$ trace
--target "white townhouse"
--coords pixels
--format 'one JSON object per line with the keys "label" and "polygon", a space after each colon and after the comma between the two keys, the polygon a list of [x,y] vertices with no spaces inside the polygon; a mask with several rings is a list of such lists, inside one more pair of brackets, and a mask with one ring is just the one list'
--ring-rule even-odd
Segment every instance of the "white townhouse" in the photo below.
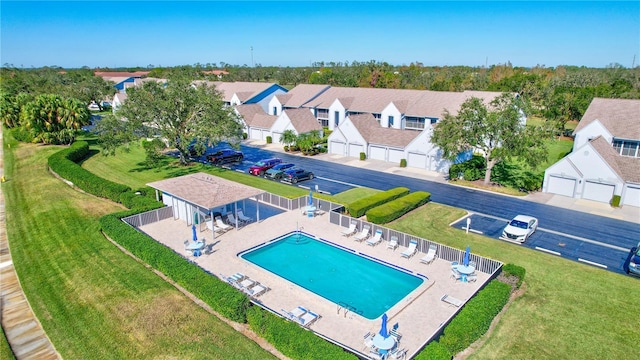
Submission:
{"label": "white townhouse", "polygon": [[244,131],[247,135],[247,139],[266,141],[267,136],[271,136],[271,128],[278,117],[274,115],[267,114],[259,104],[243,104],[235,106],[235,110],[242,119],[244,123]]}
{"label": "white townhouse", "polygon": [[207,81],[197,80],[192,83],[197,85],[203,83],[209,86],[214,86],[221,94],[223,100],[227,106],[235,106],[243,104],[259,104],[265,113],[269,113],[268,109],[269,103],[274,96],[287,93],[287,89],[275,83],[247,82],[233,82]]}
{"label": "white townhouse", "polygon": [[[268,113],[272,115],[278,115],[285,109],[295,109],[303,107],[309,102],[313,100],[330,88],[330,85],[303,84],[299,84],[285,94],[276,95],[271,100],[269,104],[269,109]],[[313,109],[310,109],[311,113],[313,114]]]}
{"label": "white townhouse", "polygon": [[282,135],[286,130],[292,130],[297,135],[314,131],[318,131],[321,138],[323,135],[323,129],[309,109],[303,108],[299,108],[297,109],[285,109],[277,118],[271,128],[272,137],[274,142],[279,142]]}
{"label": "white townhouse", "polygon": [[563,195],[575,198],[580,198],[609,203],[615,194],[621,197],[620,204],[640,207],[640,100],[594,98],[574,131],[575,138],[572,152],[546,170],[543,185],[543,192]]}

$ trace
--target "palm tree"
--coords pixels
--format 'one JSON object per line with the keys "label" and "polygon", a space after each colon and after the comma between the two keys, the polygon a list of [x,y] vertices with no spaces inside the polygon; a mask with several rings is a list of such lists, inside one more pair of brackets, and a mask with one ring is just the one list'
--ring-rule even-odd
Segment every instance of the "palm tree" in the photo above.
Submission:
{"label": "palm tree", "polygon": [[290,146],[296,143],[297,139],[297,136],[294,130],[288,129],[290,130],[285,130],[280,137],[279,142],[286,146]]}

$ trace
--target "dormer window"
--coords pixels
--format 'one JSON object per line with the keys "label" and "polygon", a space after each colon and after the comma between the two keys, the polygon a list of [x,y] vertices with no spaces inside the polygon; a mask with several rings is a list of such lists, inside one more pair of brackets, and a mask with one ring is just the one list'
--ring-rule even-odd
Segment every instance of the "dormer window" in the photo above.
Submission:
{"label": "dormer window", "polygon": [[622,156],[626,156],[631,157],[640,158],[640,141],[636,140],[626,140],[614,139],[613,144],[612,144],[617,153]]}

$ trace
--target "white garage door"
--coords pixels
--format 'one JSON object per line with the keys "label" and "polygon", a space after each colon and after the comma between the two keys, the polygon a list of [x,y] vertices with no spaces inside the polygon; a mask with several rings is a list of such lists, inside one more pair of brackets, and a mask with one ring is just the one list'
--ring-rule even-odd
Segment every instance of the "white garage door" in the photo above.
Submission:
{"label": "white garage door", "polygon": [[386,159],[386,148],[384,147],[374,146],[370,146],[370,153],[369,157],[372,159],[385,161]]}
{"label": "white garage door", "polygon": [[251,128],[250,131],[249,135],[250,139],[257,140],[262,140],[262,133],[261,129],[259,129]]}
{"label": "white garage door", "polygon": [[278,144],[282,143],[280,141],[282,134],[283,133],[280,133],[274,132],[272,136],[272,142]]}
{"label": "white garage door", "polygon": [[640,207],[640,187],[634,187],[628,186],[625,190],[624,194],[624,198],[622,201],[624,205],[628,205],[638,207]]}
{"label": "white garage door", "polygon": [[427,165],[427,158],[426,154],[408,153],[407,164],[407,166],[412,167],[418,168],[425,169]]}
{"label": "white garage door", "polygon": [[396,163],[398,166],[400,162],[400,160],[404,158],[404,151],[400,150],[393,149],[389,149],[389,154],[388,161],[391,162]]}
{"label": "white garage door", "polygon": [[349,144],[349,156],[355,157],[359,157],[360,155],[360,153],[364,151],[364,147],[363,145],[353,144]]}
{"label": "white garage door", "polygon": [[267,130],[262,130],[262,140],[266,141],[267,136],[271,135],[269,134],[271,133]]}
{"label": "white garage door", "polygon": [[593,200],[606,203],[610,202],[614,194],[615,186],[608,184],[586,181],[585,186],[583,192],[583,198],[586,199]]}
{"label": "white garage door", "polygon": [[330,153],[333,154],[341,155],[345,155],[345,143],[332,141],[330,144]]}
{"label": "white garage door", "polygon": [[575,189],[576,183],[576,179],[571,179],[550,175],[548,179],[549,182],[547,188],[547,192],[550,193],[562,195],[570,197],[573,197]]}

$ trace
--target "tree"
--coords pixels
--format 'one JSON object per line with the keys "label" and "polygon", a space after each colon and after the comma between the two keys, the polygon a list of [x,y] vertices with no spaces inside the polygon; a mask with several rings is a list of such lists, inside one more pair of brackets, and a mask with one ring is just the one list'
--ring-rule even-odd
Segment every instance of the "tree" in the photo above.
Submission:
{"label": "tree", "polygon": [[521,113],[519,99],[507,92],[492,101],[489,109],[480,98],[471,97],[463,103],[457,115],[452,115],[449,111],[445,111],[443,119],[435,127],[431,141],[441,148],[446,158],[453,160],[461,152],[473,149],[482,153],[487,163],[484,181],[485,185],[489,183],[493,167],[499,160],[508,160],[515,156],[524,160],[532,167],[545,160],[547,152],[543,142],[549,137],[551,132],[540,127],[526,126],[521,123]]}
{"label": "tree", "polygon": [[289,146],[295,144],[297,139],[297,136],[294,130],[289,129],[284,131],[280,137],[279,142],[286,146]]}
{"label": "tree", "polygon": [[101,142],[107,154],[114,154],[116,147],[130,142],[133,137],[150,137],[157,134],[165,139],[168,145],[178,150],[181,164],[187,164],[190,148],[199,149],[199,156],[206,145],[211,146],[223,140],[237,145],[242,137],[242,125],[233,108],[225,106],[220,93],[213,88],[203,84],[196,86],[185,80],[170,81],[166,86],[156,82],[145,82],[142,87],[127,89],[128,99],[115,114],[119,121],[101,121],[98,133],[106,140]]}
{"label": "tree", "polygon": [[21,108],[20,119],[20,124],[26,128],[32,135],[35,141],[51,144],[69,143],[73,142],[75,132],[83,126],[89,124],[90,120],[90,114],[85,104],[79,100],[75,99],[66,99],[57,95],[49,94],[37,95],[34,100],[27,103]]}

